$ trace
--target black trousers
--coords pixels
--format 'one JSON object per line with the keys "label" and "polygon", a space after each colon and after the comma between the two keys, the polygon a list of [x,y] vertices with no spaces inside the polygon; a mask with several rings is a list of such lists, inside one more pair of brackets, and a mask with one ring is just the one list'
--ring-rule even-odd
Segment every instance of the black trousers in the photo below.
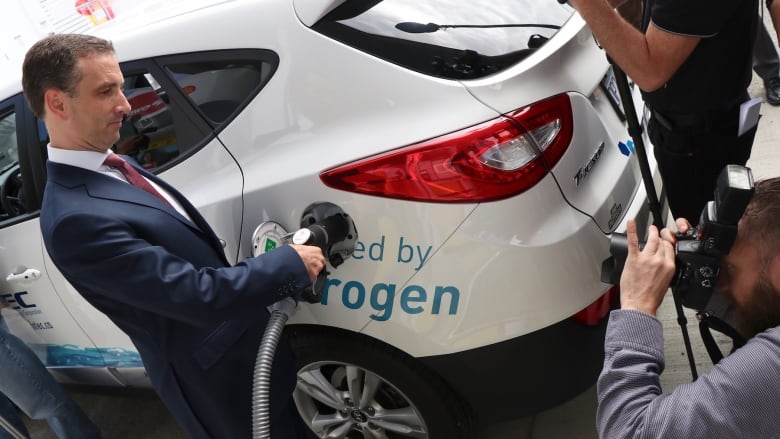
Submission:
{"label": "black trousers", "polygon": [[770,36],[766,27],[763,22],[760,16],[757,28],[757,33],[753,51],[753,69],[760,78],[765,82],[780,77],[780,59],[778,56],[777,48]]}
{"label": "black trousers", "polygon": [[654,112],[648,124],[648,134],[654,145],[654,154],[659,166],[670,208],[674,218],[686,218],[694,227],[698,222],[703,209],[713,197],[717,176],[724,167],[729,164],[745,165],[750,155],[757,127],[750,130],[738,137],[738,108],[726,113],[697,121],[689,117],[678,121],[674,116],[668,117]]}

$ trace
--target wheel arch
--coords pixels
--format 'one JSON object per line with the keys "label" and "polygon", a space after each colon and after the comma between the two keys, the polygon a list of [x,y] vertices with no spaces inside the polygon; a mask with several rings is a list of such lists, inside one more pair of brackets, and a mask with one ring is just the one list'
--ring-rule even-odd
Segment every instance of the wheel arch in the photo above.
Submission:
{"label": "wheel arch", "polygon": [[[459,421],[458,429],[462,439],[475,437],[478,425],[477,414],[465,398],[455,390],[455,387],[423,362],[403,351],[374,337],[345,329],[319,325],[305,324],[294,324],[286,327],[285,332],[289,338],[297,357],[295,362],[299,371],[307,360],[301,353],[316,350],[330,352],[331,359],[349,362],[359,356],[369,354],[368,361],[356,361],[357,365],[379,373],[372,366],[379,365],[380,370],[387,360],[383,355],[391,357],[402,363],[402,367],[390,368],[390,379],[402,375],[414,377],[424,385],[428,385],[438,397],[438,403],[445,402],[454,412],[454,418]],[[333,344],[340,345],[351,354],[344,358],[338,358],[339,352],[333,353]],[[402,388],[396,380],[392,385]],[[381,378],[388,378],[388,374],[383,373]],[[416,393],[417,389],[411,389],[411,393]]]}

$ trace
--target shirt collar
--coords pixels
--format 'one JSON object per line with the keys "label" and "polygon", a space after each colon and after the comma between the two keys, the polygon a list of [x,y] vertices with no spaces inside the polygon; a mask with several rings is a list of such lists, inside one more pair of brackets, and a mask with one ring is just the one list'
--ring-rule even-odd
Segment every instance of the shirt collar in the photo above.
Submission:
{"label": "shirt collar", "polygon": [[48,159],[53,162],[69,165],[93,171],[99,171],[105,159],[114,152],[109,150],[104,152],[67,150],[55,147],[50,144],[47,147],[48,155]]}

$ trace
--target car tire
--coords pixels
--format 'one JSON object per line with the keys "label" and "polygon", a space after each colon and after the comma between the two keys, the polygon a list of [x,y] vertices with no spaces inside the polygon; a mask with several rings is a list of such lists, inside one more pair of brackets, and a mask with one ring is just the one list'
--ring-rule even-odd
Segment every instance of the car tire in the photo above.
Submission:
{"label": "car tire", "polygon": [[[402,438],[429,438],[468,439],[473,437],[473,420],[469,409],[444,381],[412,357],[392,347],[360,334],[328,328],[305,326],[292,326],[287,328],[297,357],[298,381],[294,396],[298,410],[314,437],[355,439],[385,437],[389,439]],[[359,403],[352,400],[361,398],[363,389],[372,389],[372,396]],[[347,381],[356,383],[350,391]]]}

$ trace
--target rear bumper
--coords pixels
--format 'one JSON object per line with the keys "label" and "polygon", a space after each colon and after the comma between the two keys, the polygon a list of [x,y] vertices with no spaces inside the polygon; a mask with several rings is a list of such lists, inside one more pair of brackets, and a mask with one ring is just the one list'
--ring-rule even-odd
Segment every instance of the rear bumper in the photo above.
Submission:
{"label": "rear bumper", "polygon": [[444,378],[463,399],[469,403],[482,424],[498,422],[519,418],[552,408],[580,394],[593,385],[601,369],[603,361],[603,343],[607,320],[603,319],[597,326],[586,327],[569,318],[551,326],[520,337],[483,347],[453,354],[420,358],[424,363]]}

